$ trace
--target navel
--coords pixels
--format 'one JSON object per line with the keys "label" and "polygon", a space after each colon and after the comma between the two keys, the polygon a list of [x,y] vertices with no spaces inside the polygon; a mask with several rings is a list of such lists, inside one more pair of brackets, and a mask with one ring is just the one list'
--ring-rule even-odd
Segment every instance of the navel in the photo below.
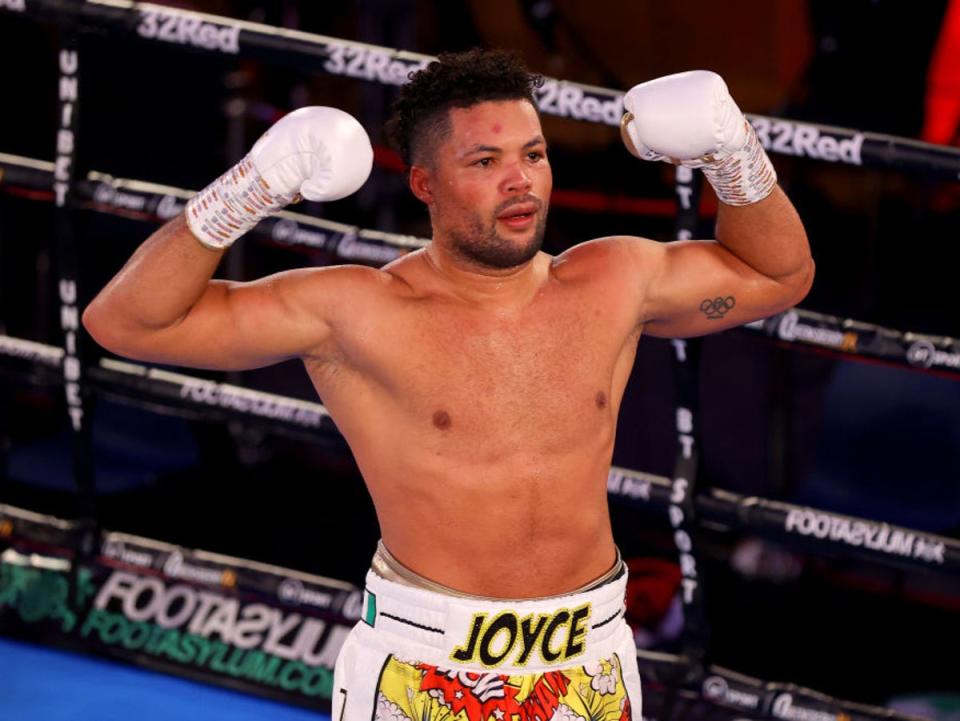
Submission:
{"label": "navel", "polygon": [[598,409],[602,409],[606,408],[607,404],[607,397],[603,391],[598,391],[595,397],[595,402]]}
{"label": "navel", "polygon": [[438,410],[433,415],[432,421],[435,426],[436,427],[441,430],[446,430],[451,427],[452,423],[450,415],[445,410]]}

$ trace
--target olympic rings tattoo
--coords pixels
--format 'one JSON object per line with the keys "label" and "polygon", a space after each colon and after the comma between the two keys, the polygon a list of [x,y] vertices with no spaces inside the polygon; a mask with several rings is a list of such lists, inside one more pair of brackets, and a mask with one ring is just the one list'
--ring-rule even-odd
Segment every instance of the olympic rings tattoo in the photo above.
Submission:
{"label": "olympic rings tattoo", "polygon": [[699,306],[700,311],[704,313],[708,320],[722,319],[729,311],[735,307],[736,303],[734,296],[728,296],[724,298],[720,297],[712,299],[704,299]]}

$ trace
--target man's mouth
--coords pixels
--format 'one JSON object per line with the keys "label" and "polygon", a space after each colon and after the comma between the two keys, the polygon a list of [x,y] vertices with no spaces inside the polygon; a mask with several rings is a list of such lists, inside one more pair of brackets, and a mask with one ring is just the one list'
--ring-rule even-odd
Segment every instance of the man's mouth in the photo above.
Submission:
{"label": "man's mouth", "polygon": [[536,204],[530,203],[523,203],[512,206],[497,216],[497,219],[509,227],[517,229],[523,228],[534,222],[537,210]]}

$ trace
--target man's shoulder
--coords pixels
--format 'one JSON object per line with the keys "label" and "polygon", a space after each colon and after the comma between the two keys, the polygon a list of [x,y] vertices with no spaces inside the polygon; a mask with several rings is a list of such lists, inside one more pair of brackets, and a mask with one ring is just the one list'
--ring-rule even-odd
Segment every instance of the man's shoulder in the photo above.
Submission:
{"label": "man's shoulder", "polygon": [[308,283],[320,283],[348,287],[355,292],[368,291],[372,293],[402,293],[409,288],[409,276],[417,262],[409,256],[404,256],[382,267],[377,267],[355,264],[343,264],[303,269]]}
{"label": "man's shoulder", "polygon": [[636,273],[638,264],[642,265],[657,254],[661,244],[646,238],[631,236],[620,235],[597,238],[581,243],[570,248],[559,255],[553,260],[554,272],[559,277],[572,279],[580,277],[595,278],[624,273]]}
{"label": "man's shoulder", "polygon": [[281,301],[291,306],[314,310],[326,315],[331,309],[343,307],[359,313],[365,308],[376,310],[411,293],[409,286],[402,276],[387,269],[360,265],[332,265],[328,266],[292,269],[259,280],[257,285],[264,285],[272,289]]}

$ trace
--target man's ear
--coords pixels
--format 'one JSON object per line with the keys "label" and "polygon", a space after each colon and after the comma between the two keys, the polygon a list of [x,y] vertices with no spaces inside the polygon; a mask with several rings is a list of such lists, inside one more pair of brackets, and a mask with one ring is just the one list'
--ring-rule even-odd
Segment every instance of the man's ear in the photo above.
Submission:
{"label": "man's ear", "polygon": [[408,177],[408,183],[411,190],[416,197],[429,206],[432,201],[432,188],[433,178],[430,170],[424,166],[412,165],[409,170]]}

